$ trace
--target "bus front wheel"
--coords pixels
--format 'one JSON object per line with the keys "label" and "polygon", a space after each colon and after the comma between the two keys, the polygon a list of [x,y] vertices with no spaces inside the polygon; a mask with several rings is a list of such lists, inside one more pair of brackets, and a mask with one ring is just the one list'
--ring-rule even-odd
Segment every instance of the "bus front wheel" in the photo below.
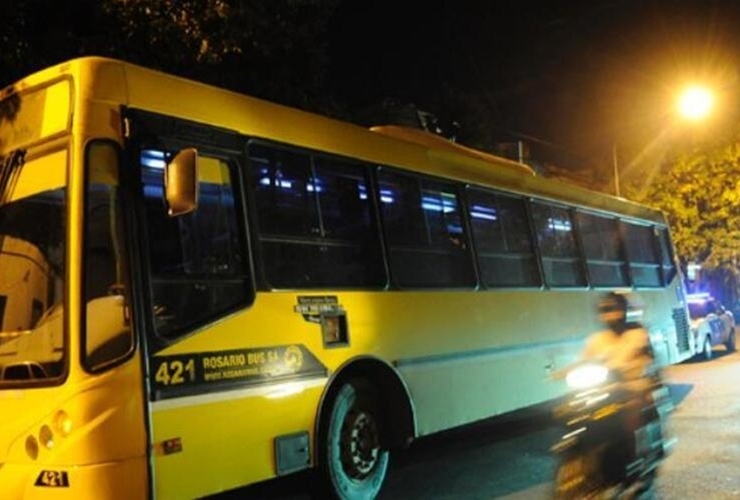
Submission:
{"label": "bus front wheel", "polygon": [[343,500],[370,500],[375,498],[379,492],[387,471],[389,459],[389,452],[381,447],[381,433],[382,424],[377,402],[377,393],[369,383],[356,379],[348,382],[341,386],[332,402],[324,432],[320,435],[319,464],[323,489],[332,497]]}

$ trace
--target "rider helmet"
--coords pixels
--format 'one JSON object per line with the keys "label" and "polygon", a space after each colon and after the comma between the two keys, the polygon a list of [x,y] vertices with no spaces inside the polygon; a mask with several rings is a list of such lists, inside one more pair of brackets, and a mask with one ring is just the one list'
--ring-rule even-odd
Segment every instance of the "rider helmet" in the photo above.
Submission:
{"label": "rider helmet", "polygon": [[605,322],[614,330],[620,333],[626,329],[629,323],[635,323],[639,321],[642,315],[642,309],[635,301],[623,293],[610,292],[603,295],[600,300],[598,306],[599,313],[602,315],[608,314],[607,318]]}

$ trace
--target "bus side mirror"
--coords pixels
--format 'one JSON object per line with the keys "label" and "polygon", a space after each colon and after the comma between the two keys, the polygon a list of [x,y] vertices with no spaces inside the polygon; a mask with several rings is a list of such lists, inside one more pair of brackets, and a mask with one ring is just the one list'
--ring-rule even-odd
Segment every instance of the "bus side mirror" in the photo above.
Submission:
{"label": "bus side mirror", "polygon": [[169,217],[175,217],[187,214],[196,210],[197,206],[198,184],[198,154],[196,148],[187,148],[178,152],[170,162],[165,167],[164,176],[165,198]]}

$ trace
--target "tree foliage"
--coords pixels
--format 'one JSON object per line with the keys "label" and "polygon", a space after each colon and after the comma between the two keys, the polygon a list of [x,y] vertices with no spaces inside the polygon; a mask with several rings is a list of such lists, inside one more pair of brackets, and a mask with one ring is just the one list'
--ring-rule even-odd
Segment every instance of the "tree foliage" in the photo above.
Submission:
{"label": "tree foliage", "polygon": [[702,141],[679,153],[660,170],[643,192],[640,200],[661,210],[667,215],[678,255],[684,266],[691,261],[702,265],[705,278],[724,289],[724,295],[730,295],[729,300],[736,300],[736,287],[740,257],[740,155],[740,132],[710,141]]}
{"label": "tree foliage", "polygon": [[291,105],[319,111],[326,111],[334,103],[325,97],[324,78],[328,65],[325,31],[340,0],[78,0],[71,2],[52,0],[17,0],[13,2],[0,2],[0,16],[3,20],[3,32],[0,36],[0,73],[4,85],[40,68],[82,55],[97,55],[121,58],[135,63]]}

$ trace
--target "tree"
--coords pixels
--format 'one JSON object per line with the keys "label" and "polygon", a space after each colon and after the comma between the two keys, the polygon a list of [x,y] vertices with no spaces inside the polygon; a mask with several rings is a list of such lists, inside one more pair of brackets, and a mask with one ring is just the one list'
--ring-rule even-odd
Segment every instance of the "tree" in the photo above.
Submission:
{"label": "tree", "polygon": [[13,2],[0,2],[0,16],[3,20],[3,33],[0,37],[0,72],[6,85],[35,70],[78,56],[93,55],[116,57],[157,69],[310,110],[331,113],[338,108],[324,89],[324,78],[328,65],[325,31],[339,0],[77,0],[71,3],[54,0],[17,0]]}
{"label": "tree", "polygon": [[44,66],[87,53],[92,53],[93,46],[107,29],[101,16],[102,12],[95,0],[79,0],[72,2],[57,2],[53,0],[18,0],[13,2],[0,2],[0,17],[3,29],[0,35],[0,71],[3,81],[0,86],[9,84],[28,73],[40,69]]}
{"label": "tree", "polygon": [[228,88],[306,109],[321,110],[331,106],[331,101],[325,98],[324,79],[328,65],[325,31],[340,0],[180,0],[105,0],[106,12],[119,22],[120,40],[109,50],[113,55]]}
{"label": "tree", "polygon": [[736,132],[713,140],[696,142],[669,161],[643,190],[638,199],[663,211],[667,216],[671,229],[678,256],[684,268],[690,262],[701,264],[703,276],[702,281],[709,284],[713,291],[727,302],[733,304],[737,301],[740,251],[740,173],[740,133]]}

